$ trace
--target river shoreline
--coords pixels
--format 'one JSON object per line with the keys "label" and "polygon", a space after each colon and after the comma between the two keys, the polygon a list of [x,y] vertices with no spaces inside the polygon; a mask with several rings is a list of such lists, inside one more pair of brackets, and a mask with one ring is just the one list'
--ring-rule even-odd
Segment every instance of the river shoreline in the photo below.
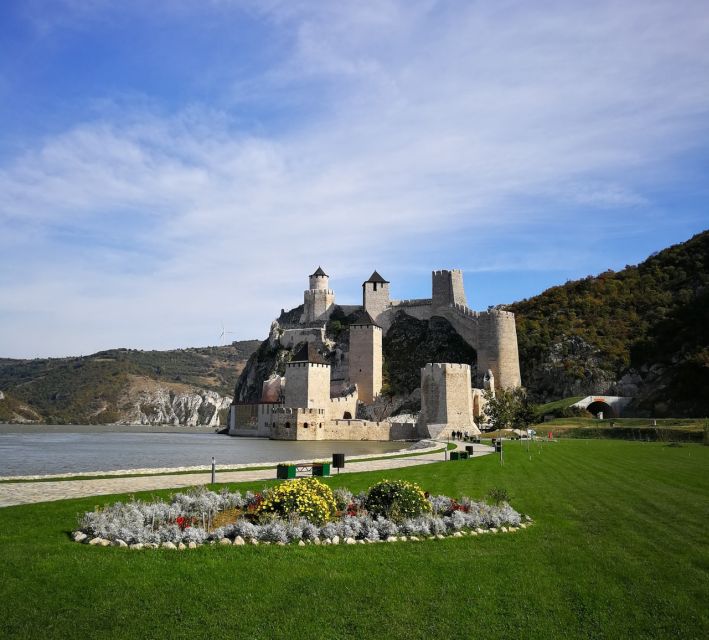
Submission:
{"label": "river shoreline", "polygon": [[234,438],[218,435],[213,428],[177,428],[173,427],[113,426],[106,429],[95,425],[49,425],[43,428],[6,425],[0,431],[0,480],[57,478],[68,477],[136,475],[170,473],[201,472],[210,470],[213,457],[220,469],[247,469],[274,465],[279,462],[289,461],[330,459],[333,453],[344,453],[349,460],[361,457],[380,457],[426,446],[416,442],[342,441],[282,441],[259,438]]}
{"label": "river shoreline", "polygon": [[212,426],[204,425],[194,426],[172,425],[167,424],[161,425],[145,425],[135,424],[127,425],[117,424],[95,425],[77,425],[73,424],[57,425],[30,423],[0,423],[0,434],[5,433],[132,433],[216,433],[226,427],[220,426]]}

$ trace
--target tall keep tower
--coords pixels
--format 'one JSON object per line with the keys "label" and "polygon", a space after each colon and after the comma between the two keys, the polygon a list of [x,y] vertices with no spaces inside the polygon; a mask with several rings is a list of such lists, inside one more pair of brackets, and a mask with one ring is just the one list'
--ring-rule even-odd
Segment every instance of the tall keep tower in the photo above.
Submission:
{"label": "tall keep tower", "polygon": [[382,328],[378,326],[367,311],[362,311],[349,328],[349,378],[351,383],[357,384],[359,399],[366,404],[371,404],[380,393],[382,388]]}
{"label": "tall keep tower", "polygon": [[452,270],[441,270],[432,272],[432,311],[450,306],[452,304],[458,304],[466,307],[468,306],[463,283],[463,275],[461,270],[456,269]]}
{"label": "tall keep tower", "polygon": [[428,363],[421,371],[421,410],[419,421],[426,437],[442,437],[448,435],[453,431],[461,429],[475,435],[480,433],[473,421],[473,406],[471,384],[471,370],[468,364],[442,363]]}
{"label": "tall keep tower", "polygon": [[330,400],[330,367],[318,353],[312,343],[306,343],[296,353],[291,361],[286,364],[285,379],[286,377],[284,405],[291,408],[326,408]]}
{"label": "tall keep tower", "polygon": [[390,303],[389,283],[375,270],[367,281],[363,282],[363,308],[371,317],[377,323],[382,315],[388,308]]}
{"label": "tall keep tower", "polygon": [[304,291],[304,311],[300,322],[306,322],[327,321],[334,305],[335,297],[334,291],[329,288],[329,277],[320,266],[316,271],[309,276],[309,290]]}

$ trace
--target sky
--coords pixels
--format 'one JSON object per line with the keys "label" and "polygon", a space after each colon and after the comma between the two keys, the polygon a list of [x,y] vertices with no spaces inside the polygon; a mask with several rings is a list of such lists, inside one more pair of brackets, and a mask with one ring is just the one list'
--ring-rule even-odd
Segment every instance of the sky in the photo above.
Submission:
{"label": "sky", "polygon": [[86,354],[109,348],[165,349],[218,344],[235,339],[264,338],[277,313],[300,304],[309,274],[322,264],[341,304],[361,301],[361,284],[375,268],[389,281],[393,298],[430,297],[432,269],[462,268],[470,306],[477,310],[530,297],[556,284],[636,263],[709,227],[709,7],[705,0],[544,1],[366,0],[343,2],[296,0],[5,0],[0,3],[0,356],[24,358]]}

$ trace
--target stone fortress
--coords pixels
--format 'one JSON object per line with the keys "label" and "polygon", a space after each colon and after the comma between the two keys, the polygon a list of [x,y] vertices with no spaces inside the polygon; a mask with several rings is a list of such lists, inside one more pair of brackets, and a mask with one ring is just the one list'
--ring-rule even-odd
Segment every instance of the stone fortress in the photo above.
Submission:
{"label": "stone fortress", "polygon": [[[483,389],[520,387],[520,370],[514,314],[496,308],[477,313],[467,306],[461,270],[441,270],[432,272],[432,295],[431,299],[395,300],[390,299],[389,284],[376,270],[362,286],[362,305],[335,305],[335,292],[329,287],[329,276],[320,267],[310,276],[300,313],[284,312],[272,324],[268,342],[270,347],[293,350],[292,358],[286,362],[284,375],[273,375],[262,383],[260,400],[251,402],[234,401],[230,409],[229,430],[230,435],[248,435],[290,440],[390,440],[443,437],[454,431],[480,433],[474,421],[484,413]],[[421,370],[421,410],[416,420],[400,421],[395,418],[386,419],[381,410],[383,379],[382,339],[400,311],[420,321],[442,316],[477,353],[478,379],[473,379],[470,363],[428,363]],[[326,334],[327,323],[336,308],[348,316],[349,351],[342,351]]]}

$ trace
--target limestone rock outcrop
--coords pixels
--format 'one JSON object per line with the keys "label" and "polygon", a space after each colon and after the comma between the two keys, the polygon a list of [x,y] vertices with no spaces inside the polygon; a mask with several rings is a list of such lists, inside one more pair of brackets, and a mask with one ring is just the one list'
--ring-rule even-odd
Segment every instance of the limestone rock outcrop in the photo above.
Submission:
{"label": "limestone rock outcrop", "polygon": [[143,390],[129,399],[127,403],[123,406],[118,424],[167,424],[187,426],[219,426],[219,411],[227,410],[231,402],[231,398],[227,396],[222,396],[213,391],[203,390],[187,390],[177,391],[168,387],[155,385],[151,388]]}

